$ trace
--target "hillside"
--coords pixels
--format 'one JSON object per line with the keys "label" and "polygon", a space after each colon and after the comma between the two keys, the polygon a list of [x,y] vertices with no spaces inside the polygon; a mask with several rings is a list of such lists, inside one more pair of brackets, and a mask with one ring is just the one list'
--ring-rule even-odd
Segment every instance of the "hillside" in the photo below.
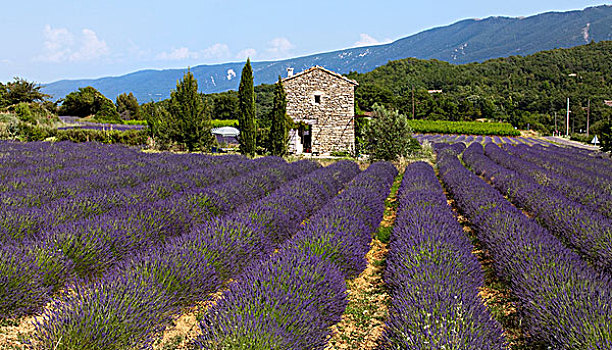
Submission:
{"label": "hillside", "polygon": [[368,111],[375,102],[381,103],[412,116],[412,90],[414,86],[416,119],[472,120],[479,118],[487,118],[504,120],[522,128],[529,126],[544,131],[552,131],[554,124],[554,113],[558,115],[558,129],[564,130],[567,98],[571,101],[572,126],[575,130],[586,129],[586,107],[591,106],[590,124],[612,116],[612,109],[604,104],[604,100],[612,100],[612,40],[570,48],[546,51],[523,57],[517,56],[494,59],[481,63],[455,65],[436,60],[405,59],[391,62],[370,72],[361,74],[353,72],[348,76],[361,83],[356,92],[356,99],[361,109]]}
{"label": "hillside", "polygon": [[[577,11],[545,13],[525,18],[491,17],[484,19],[463,20],[448,26],[431,29],[384,45],[348,49],[279,61],[253,62],[255,84],[275,82],[279,74],[285,76],[287,67],[293,67],[297,73],[316,64],[331,70],[345,74],[352,71],[367,72],[391,61],[411,57],[423,59],[435,59],[456,64],[484,61],[493,58],[515,55],[527,55],[544,50],[573,47],[595,41],[612,40],[612,6],[605,5]],[[109,77],[92,80],[65,80],[47,84],[43,91],[58,99],[80,87],[93,86],[111,99],[124,92],[132,92],[142,102],[168,97],[176,82],[184,73],[184,69],[166,70],[144,70],[117,77]],[[203,91],[208,93],[237,89],[243,62],[214,65],[202,65],[191,68]]]}

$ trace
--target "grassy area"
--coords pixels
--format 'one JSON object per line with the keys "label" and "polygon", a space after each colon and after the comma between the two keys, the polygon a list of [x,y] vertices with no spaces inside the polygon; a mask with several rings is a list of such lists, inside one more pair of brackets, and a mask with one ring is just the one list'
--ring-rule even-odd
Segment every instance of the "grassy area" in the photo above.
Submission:
{"label": "grassy area", "polygon": [[513,136],[520,136],[520,131],[516,130],[511,124],[507,123],[485,122],[479,122],[461,121],[457,122],[453,121],[412,120],[410,120],[409,124],[415,133],[457,134],[478,135]]}
{"label": "grassy area", "polygon": [[219,127],[223,127],[227,126],[236,127],[238,126],[238,120],[234,119],[224,120],[214,119],[213,121],[212,119],[212,124],[213,128]]}

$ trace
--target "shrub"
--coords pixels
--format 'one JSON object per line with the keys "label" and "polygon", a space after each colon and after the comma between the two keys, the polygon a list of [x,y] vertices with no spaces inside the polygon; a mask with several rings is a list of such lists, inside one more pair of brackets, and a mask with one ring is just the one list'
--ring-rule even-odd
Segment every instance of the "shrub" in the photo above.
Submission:
{"label": "shrub", "polygon": [[136,130],[120,131],[81,129],[76,128],[74,129],[57,130],[56,135],[56,140],[59,141],[86,142],[117,143],[136,146],[146,144],[147,140],[147,132],[144,130]]}
{"label": "shrub", "polygon": [[600,134],[601,150],[604,152],[612,152],[612,122],[609,121],[605,123],[601,129]]}
{"label": "shrub", "polygon": [[412,131],[405,116],[396,111],[390,111],[379,105],[373,106],[374,116],[367,131],[368,145],[368,149],[371,159],[376,160],[385,160],[389,161],[398,159],[407,156],[420,148],[418,141],[411,136]]}
{"label": "shrub", "polygon": [[26,122],[28,123],[35,124],[36,120],[33,115],[27,103],[19,103],[19,104],[15,106],[15,113],[19,118],[22,122]]}
{"label": "shrub", "polygon": [[48,138],[56,135],[57,131],[58,130],[47,127],[36,126],[28,123],[23,122],[19,122],[16,126],[16,135],[19,140],[27,142],[38,141],[43,141]]}

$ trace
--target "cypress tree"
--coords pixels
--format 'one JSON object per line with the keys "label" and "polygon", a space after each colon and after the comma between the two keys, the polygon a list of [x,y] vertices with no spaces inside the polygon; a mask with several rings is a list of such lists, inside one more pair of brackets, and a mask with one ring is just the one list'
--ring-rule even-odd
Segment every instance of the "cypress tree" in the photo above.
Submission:
{"label": "cypress tree", "polygon": [[279,80],[275,85],[275,89],[273,106],[270,137],[270,150],[272,155],[283,156],[287,153],[288,131],[289,124],[286,112],[287,103],[286,98],[286,94],[283,87],[280,75]]}
{"label": "cypress tree", "polygon": [[247,61],[241,73],[241,80],[238,91],[239,105],[239,113],[238,117],[240,133],[239,139],[240,145],[240,152],[250,157],[255,156],[256,146],[255,103],[255,96],[253,82],[253,76],[252,69],[249,58]]}
{"label": "cypress tree", "polygon": [[173,125],[170,125],[172,139],[183,144],[191,152],[203,146],[207,147],[212,144],[211,123],[210,116],[206,112],[206,108],[202,97],[198,92],[198,83],[189,69],[181,81],[177,82],[177,89],[171,93],[169,111],[172,116]]}

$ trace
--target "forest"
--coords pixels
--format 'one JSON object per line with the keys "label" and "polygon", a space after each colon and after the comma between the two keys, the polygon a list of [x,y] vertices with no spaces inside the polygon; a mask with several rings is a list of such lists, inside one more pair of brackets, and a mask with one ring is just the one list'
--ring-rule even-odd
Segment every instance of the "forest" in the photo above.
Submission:
{"label": "forest", "polygon": [[610,119],[612,109],[603,102],[612,99],[612,85],[610,79],[612,75],[612,42],[607,41],[566,49],[559,49],[537,53],[526,57],[516,56],[489,60],[485,62],[457,65],[435,60],[420,60],[411,58],[393,61],[370,72],[362,74],[352,72],[346,76],[358,81],[360,85],[356,91],[356,103],[359,111],[370,111],[376,102],[416,119],[466,121],[484,118],[506,121],[521,129],[533,129],[547,133],[553,132],[557,113],[557,129],[565,132],[565,119],[567,108],[567,98],[570,98],[571,128],[576,133],[586,130],[587,114],[590,114],[590,125],[596,128],[602,124],[596,122]]}

